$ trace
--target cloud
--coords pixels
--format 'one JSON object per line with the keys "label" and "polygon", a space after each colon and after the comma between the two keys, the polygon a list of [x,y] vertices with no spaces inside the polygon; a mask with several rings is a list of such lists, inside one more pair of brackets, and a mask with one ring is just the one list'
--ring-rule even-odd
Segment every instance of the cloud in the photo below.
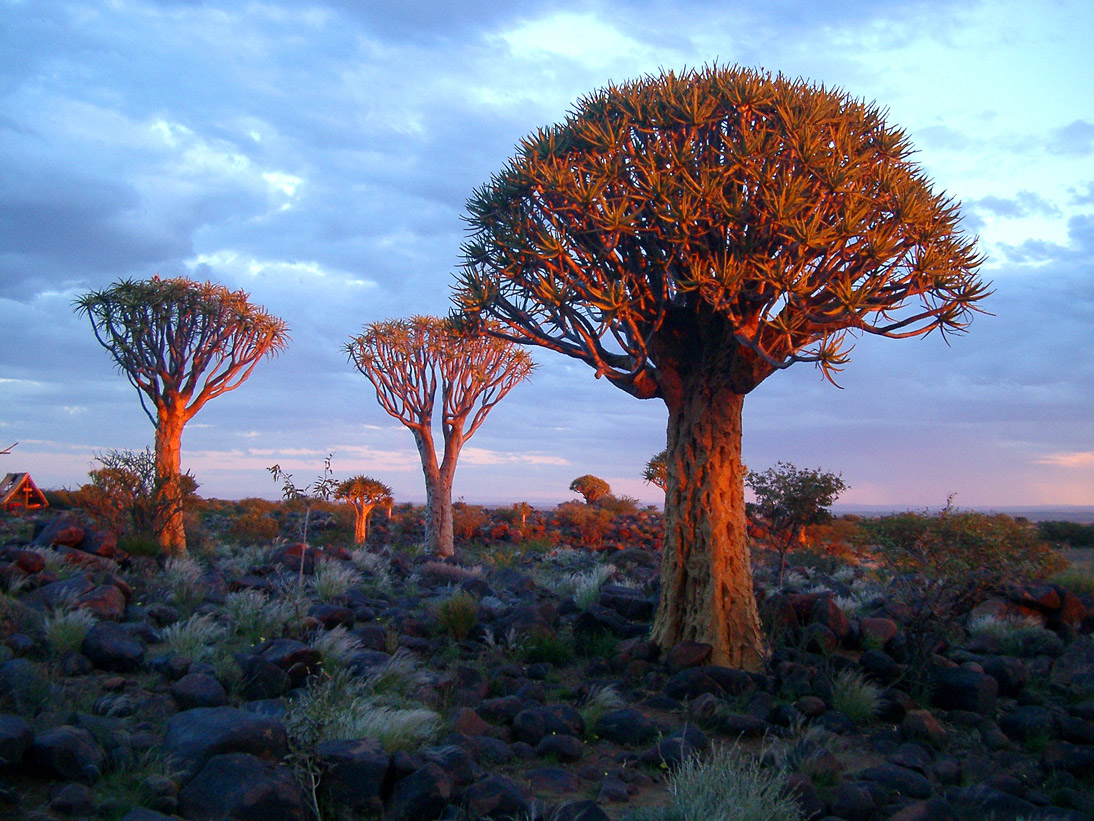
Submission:
{"label": "cloud", "polygon": [[1049,454],[1035,461],[1040,464],[1045,464],[1069,468],[1089,468],[1094,467],[1094,451],[1080,451],[1076,452]]}
{"label": "cloud", "polygon": [[1055,153],[1082,156],[1094,153],[1094,124],[1081,120],[1076,120],[1063,127],[1055,130],[1051,135],[1050,150]]}

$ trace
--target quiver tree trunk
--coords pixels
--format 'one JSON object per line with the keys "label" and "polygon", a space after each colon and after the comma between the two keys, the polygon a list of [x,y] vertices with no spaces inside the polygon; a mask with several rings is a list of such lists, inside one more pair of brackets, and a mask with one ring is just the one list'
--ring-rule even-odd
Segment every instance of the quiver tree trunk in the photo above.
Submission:
{"label": "quiver tree trunk", "polygon": [[371,512],[375,506],[374,504],[368,504],[361,502],[356,502],[354,505],[356,515],[355,518],[355,544],[359,545],[363,545],[367,542],[368,522]]}
{"label": "quiver tree trunk", "polygon": [[667,454],[668,461],[661,596],[651,638],[665,650],[685,640],[713,645],[712,663],[753,671],[762,668],[766,655],[754,592],[748,547],[741,454],[741,427],[744,396],[727,389],[699,383],[685,386],[677,403],[669,403]]}
{"label": "quiver tree trunk", "polygon": [[156,524],[158,531],[158,542],[168,556],[184,556],[187,552],[183,510],[183,496],[181,484],[181,439],[184,423],[181,414],[168,411],[159,413],[155,439],[156,461]]}
{"label": "quiver tree trunk", "polygon": [[427,548],[439,557],[454,556],[454,534],[451,496],[454,471],[458,453],[450,454],[447,444],[443,463],[438,464],[431,436],[415,431],[415,438],[422,460],[426,492],[425,532]]}

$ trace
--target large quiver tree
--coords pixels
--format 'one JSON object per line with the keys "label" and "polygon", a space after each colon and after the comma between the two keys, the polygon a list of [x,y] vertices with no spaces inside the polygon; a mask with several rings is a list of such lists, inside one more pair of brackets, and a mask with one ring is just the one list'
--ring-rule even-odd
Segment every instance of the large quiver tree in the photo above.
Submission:
{"label": "large quiver tree", "polygon": [[[492,408],[532,372],[533,364],[528,352],[499,337],[456,328],[451,322],[434,317],[417,316],[407,320],[391,320],[368,325],[344,347],[352,363],[374,386],[380,406],[412,432],[421,458],[426,489],[426,534],[428,547],[440,556],[454,555],[454,537],[451,496],[455,469],[462,446],[477,431]],[[438,388],[441,393],[442,410],[441,419],[442,454],[438,457],[433,428],[433,414]]]}
{"label": "large quiver tree", "polygon": [[248,294],[209,282],[200,283],[184,278],[122,280],[101,291],[93,291],[74,301],[77,312],[87,314],[98,342],[109,352],[139,394],[142,408],[155,427],[156,484],[162,520],[159,526],[159,543],[170,556],[186,554],[181,477],[181,439],[184,426],[208,400],[234,389],[247,379],[259,360],[282,350],[289,341],[285,322],[250,302]]}
{"label": "large quiver tree", "polygon": [[815,362],[829,377],[847,360],[849,332],[898,338],[962,330],[985,289],[975,274],[980,262],[973,239],[961,234],[957,204],[932,192],[902,131],[888,126],[878,108],[821,86],[741,68],[711,67],[677,74],[670,72],[603,89],[581,100],[566,121],[525,138],[512,161],[468,200],[471,233],[456,295],[457,308],[468,317],[489,317],[506,339],[543,346],[585,361],[610,382],[638,398],[661,398],[668,407],[666,525],[661,597],[652,637],[665,648],[685,639],[710,642],[716,663],[756,669],[765,657],[749,567],[740,452],[743,398],[770,374],[797,362]]}

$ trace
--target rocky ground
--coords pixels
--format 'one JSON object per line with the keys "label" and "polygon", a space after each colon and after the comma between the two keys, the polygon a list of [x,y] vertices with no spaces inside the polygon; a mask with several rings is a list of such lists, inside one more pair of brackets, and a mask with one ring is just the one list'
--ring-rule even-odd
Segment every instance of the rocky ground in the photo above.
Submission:
{"label": "rocky ground", "polygon": [[457,562],[378,549],[224,546],[199,559],[166,563],[119,553],[111,540],[62,515],[0,549],[0,776],[0,815],[6,818],[251,819],[361,818],[667,818],[668,784],[680,761],[731,744],[786,782],[804,819],[1078,819],[1094,817],[1094,600],[1045,583],[1011,584],[952,620],[916,598],[916,590],[865,566],[791,567],[780,586],[759,570],[757,583],[773,652],[768,670],[753,675],[708,664],[709,646],[688,643],[663,654],[646,639],[656,601],[659,557],[651,548],[522,552],[513,545],[465,551]]}

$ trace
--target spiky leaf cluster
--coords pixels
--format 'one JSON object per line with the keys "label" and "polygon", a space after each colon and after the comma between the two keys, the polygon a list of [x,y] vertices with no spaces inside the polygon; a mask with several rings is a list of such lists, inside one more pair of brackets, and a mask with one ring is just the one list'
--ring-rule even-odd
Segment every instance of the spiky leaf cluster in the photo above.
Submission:
{"label": "spiky leaf cluster", "polygon": [[189,420],[206,401],[235,388],[248,378],[256,363],[264,356],[281,351],[289,341],[285,322],[250,302],[247,294],[210,282],[199,283],[185,278],[153,278],[146,280],[122,280],[101,291],[92,291],[75,301],[76,310],[89,316],[96,337],[139,392],[145,413],[155,425],[157,416],[144,402],[147,395],[155,408],[180,401],[187,406],[185,418]]}
{"label": "spiky leaf cluster", "polygon": [[605,88],[580,100],[567,120],[527,137],[507,166],[473,194],[467,206],[471,229],[456,295],[458,311],[499,321],[507,338],[538,344],[586,361],[619,387],[643,398],[663,395],[657,340],[699,320],[723,329],[714,335],[749,361],[735,388],[745,393],[773,371],[799,361],[816,362],[829,376],[847,360],[847,333],[862,332],[897,337],[963,330],[986,289],[975,274],[981,261],[973,239],[960,232],[958,205],[931,190],[928,178],[910,159],[912,149],[903,131],[887,125],[879,108],[822,86],[742,68],[713,66],[679,73],[668,72]]}
{"label": "spiky leaf cluster", "polygon": [[442,425],[445,433],[458,428],[466,439],[477,430],[490,410],[517,384],[529,375],[533,367],[530,355],[506,340],[457,328],[446,320],[434,317],[418,316],[408,319],[389,320],[368,325],[346,345],[345,350],[358,370],[374,384],[380,404],[386,412],[411,428],[429,429],[438,387],[441,391]]}

